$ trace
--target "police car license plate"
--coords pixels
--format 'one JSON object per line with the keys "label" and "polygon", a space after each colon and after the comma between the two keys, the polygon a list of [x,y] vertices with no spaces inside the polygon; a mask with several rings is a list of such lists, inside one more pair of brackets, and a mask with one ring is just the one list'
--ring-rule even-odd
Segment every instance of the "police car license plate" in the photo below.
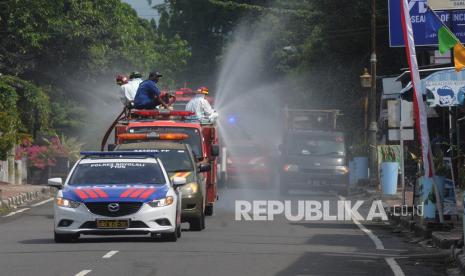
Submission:
{"label": "police car license plate", "polygon": [[129,226],[129,220],[97,220],[97,228],[108,229],[121,229],[128,228]]}

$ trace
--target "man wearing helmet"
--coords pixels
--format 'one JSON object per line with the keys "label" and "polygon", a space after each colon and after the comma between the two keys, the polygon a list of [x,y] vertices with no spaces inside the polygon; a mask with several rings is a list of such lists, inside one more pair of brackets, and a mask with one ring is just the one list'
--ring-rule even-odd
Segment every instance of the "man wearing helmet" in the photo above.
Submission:
{"label": "man wearing helmet", "polygon": [[205,119],[212,120],[216,119],[217,115],[216,111],[212,108],[210,104],[205,98],[206,95],[208,95],[208,88],[204,87],[200,87],[196,92],[196,96],[190,100],[186,106],[186,111],[188,111],[195,112],[195,116],[199,119]]}
{"label": "man wearing helmet", "polygon": [[155,71],[149,74],[149,78],[141,83],[138,88],[136,94],[134,98],[134,107],[137,109],[154,109],[161,105],[167,109],[170,107],[160,97],[161,93],[159,89],[155,84],[158,83],[159,79],[162,75]]}
{"label": "man wearing helmet", "polygon": [[131,73],[129,77],[129,81],[125,84],[121,86],[121,90],[120,98],[123,104],[123,105],[128,106],[133,102],[138,88],[140,84],[142,81],[141,77],[142,77],[141,73],[135,71]]}

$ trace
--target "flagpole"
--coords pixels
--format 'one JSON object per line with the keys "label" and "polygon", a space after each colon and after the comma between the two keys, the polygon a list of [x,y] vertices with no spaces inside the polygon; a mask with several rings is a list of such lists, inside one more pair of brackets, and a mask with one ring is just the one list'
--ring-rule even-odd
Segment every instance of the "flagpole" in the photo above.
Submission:
{"label": "flagpole", "polygon": [[427,120],[427,116],[421,90],[420,91],[421,82],[416,54],[414,38],[412,24],[409,12],[408,4],[408,0],[400,0],[401,6],[401,14],[402,24],[406,54],[410,71],[413,93],[413,101],[415,118],[415,122],[417,130],[418,140],[420,141],[425,177],[433,179],[433,185],[437,201],[436,202],[440,222],[443,223],[444,219],[438,190],[433,178],[434,168],[432,165],[432,160],[431,147],[429,137]]}

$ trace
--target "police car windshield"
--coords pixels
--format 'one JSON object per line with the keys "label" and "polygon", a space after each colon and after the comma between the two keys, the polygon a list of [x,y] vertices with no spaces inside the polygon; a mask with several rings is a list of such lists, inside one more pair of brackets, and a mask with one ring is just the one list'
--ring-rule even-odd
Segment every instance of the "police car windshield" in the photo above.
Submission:
{"label": "police car windshield", "polygon": [[130,162],[103,162],[101,163],[82,163],[77,166],[72,175],[68,184],[71,185],[107,184],[117,185],[136,184],[164,184],[165,182],[164,176],[158,164],[156,163]]}

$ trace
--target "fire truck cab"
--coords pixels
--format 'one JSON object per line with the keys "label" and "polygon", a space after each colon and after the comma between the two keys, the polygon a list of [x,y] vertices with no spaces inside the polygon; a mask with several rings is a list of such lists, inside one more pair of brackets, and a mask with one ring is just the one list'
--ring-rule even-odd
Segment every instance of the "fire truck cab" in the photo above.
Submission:
{"label": "fire truck cab", "polygon": [[[202,173],[206,183],[206,192],[205,215],[210,216],[213,214],[213,208],[217,198],[217,157],[219,153],[218,138],[216,126],[212,123],[202,122],[190,119],[194,113],[188,111],[168,110],[131,110],[119,118],[114,124],[115,144],[108,144],[108,150],[113,150],[116,144],[133,143],[152,140],[185,143],[189,144],[197,160],[198,164],[210,164],[211,170]],[[102,141],[102,149],[106,145],[106,140]],[[111,127],[107,133],[112,130]]]}

